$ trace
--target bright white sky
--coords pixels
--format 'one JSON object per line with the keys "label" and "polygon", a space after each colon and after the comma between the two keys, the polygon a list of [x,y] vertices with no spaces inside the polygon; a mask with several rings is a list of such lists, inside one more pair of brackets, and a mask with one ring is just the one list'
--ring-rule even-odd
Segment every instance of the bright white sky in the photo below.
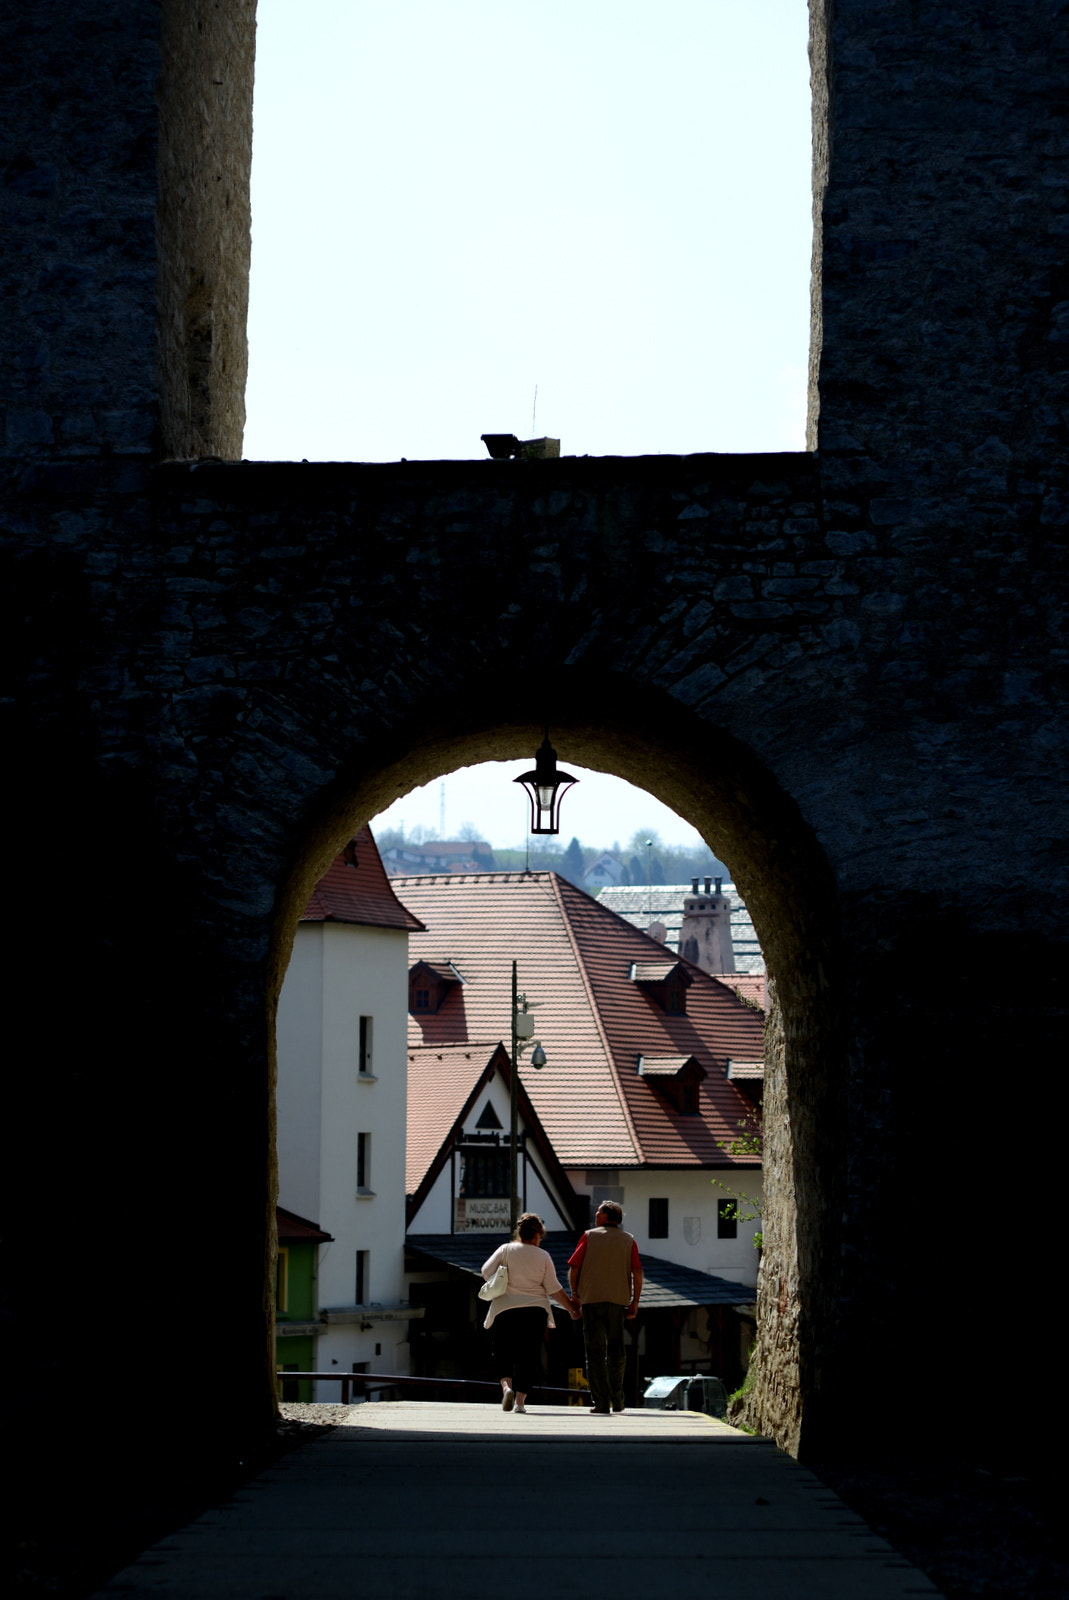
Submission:
{"label": "bright white sky", "polygon": [[564,455],[803,449],[811,222],[806,0],[372,0],[258,0],[247,459],[369,460],[483,458],[482,432],[559,437]]}
{"label": "bright white sky", "polygon": [[[318,460],[485,459],[482,432],[559,437],[563,455],[803,449],[811,252],[810,109],[806,0],[372,0],[259,0],[254,121],[253,232],[245,458]],[[669,843],[693,842],[695,831],[651,798],[608,775],[589,773],[565,801],[563,836],[606,845],[652,827]],[[506,764],[497,783],[483,767],[446,779],[446,832],[469,820],[494,845],[523,844],[523,794],[507,780],[525,764]],[[377,822],[439,829],[439,784],[399,802]]]}
{"label": "bright white sky", "polygon": [[[371,821],[375,833],[403,825],[407,833],[422,825],[429,838],[455,838],[462,826],[470,821],[480,837],[498,848],[523,848],[529,804],[524,790],[511,780],[533,766],[533,752],[530,760],[486,763],[458,770],[445,778],[445,830],[440,834],[441,782],[435,782],[415,790]],[[700,835],[687,823],[647,793],[611,775],[582,768],[565,759],[563,748],[558,748],[558,766],[580,780],[562,799],[560,844],[565,846],[574,834],[585,844],[610,848],[616,843],[626,847],[635,831],[656,832],[665,844],[700,847]]]}

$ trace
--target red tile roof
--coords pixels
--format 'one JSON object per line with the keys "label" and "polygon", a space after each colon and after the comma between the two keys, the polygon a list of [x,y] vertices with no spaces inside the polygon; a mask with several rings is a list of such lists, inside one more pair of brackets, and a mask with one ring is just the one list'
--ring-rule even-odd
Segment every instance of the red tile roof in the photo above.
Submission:
{"label": "red tile roof", "polygon": [[286,1244],[332,1242],[333,1236],[321,1229],[313,1222],[283,1208],[276,1206],[276,1224],[279,1243]]}
{"label": "red tile roof", "polygon": [[447,1137],[458,1125],[469,1099],[484,1077],[490,1078],[490,1066],[499,1042],[465,1042],[461,1044],[409,1049],[406,1178],[406,1194],[415,1196]]}
{"label": "red tile roof", "polygon": [[300,921],[334,921],[352,924],[395,928],[419,931],[424,925],[398,900],[382,865],[378,850],[369,828],[365,826],[333,861],[317,884]]}
{"label": "red tile roof", "polygon": [[[406,1187],[409,1220],[416,1215],[485,1086],[499,1073],[508,1086],[511,1066],[507,1050],[501,1042],[410,1047],[408,1054],[408,1104],[406,1164]],[[520,1123],[539,1152],[549,1176],[566,1207],[574,1203],[574,1192],[521,1081],[518,1087],[518,1108]]]}
{"label": "red tile roof", "polygon": [[[563,1165],[576,1167],[759,1165],[760,1156],[729,1157],[720,1144],[738,1138],[740,1124],[752,1121],[753,1105],[725,1076],[727,1058],[754,1061],[763,1055],[763,1017],[721,982],[686,961],[678,962],[690,979],[684,1016],[667,1013],[631,976],[633,963],[666,966],[663,947],[555,873],[501,873],[444,877],[431,875],[392,880],[426,927],[410,939],[410,958],[452,962],[466,982],[453,988],[435,1015],[409,1019],[410,1043],[440,1047],[474,1038],[508,1037],[512,958],[519,960],[519,989],[528,994],[548,1061],[540,1072],[523,1063],[520,1078]],[[699,1115],[678,1113],[638,1072],[638,1058],[693,1057],[709,1074],[699,1088]]]}
{"label": "red tile roof", "polygon": [[763,1011],[767,1009],[767,975],[763,973],[735,973],[718,975],[721,982],[734,990],[745,1000],[755,1002]]}

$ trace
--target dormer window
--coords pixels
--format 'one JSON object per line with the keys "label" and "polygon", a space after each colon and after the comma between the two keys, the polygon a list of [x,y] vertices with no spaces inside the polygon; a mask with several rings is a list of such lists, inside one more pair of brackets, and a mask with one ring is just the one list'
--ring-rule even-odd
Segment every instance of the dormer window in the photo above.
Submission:
{"label": "dormer window", "polygon": [[464,980],[451,962],[429,962],[420,960],[409,970],[409,1013],[418,1016],[429,1016],[437,1013],[453,988],[463,984]]}
{"label": "dormer window", "polygon": [[761,1104],[763,1094],[764,1076],[764,1060],[739,1060],[729,1057],[726,1062],[726,1078],[757,1104]]}
{"label": "dormer window", "polygon": [[677,961],[637,962],[631,964],[630,977],[666,1014],[681,1016],[686,1014],[686,992],[694,981],[692,975],[682,963]]}
{"label": "dormer window", "polygon": [[706,1069],[692,1056],[649,1057],[640,1055],[638,1059],[638,1072],[662,1098],[667,1101],[680,1115],[698,1115],[700,1107],[700,1084],[707,1075]]}

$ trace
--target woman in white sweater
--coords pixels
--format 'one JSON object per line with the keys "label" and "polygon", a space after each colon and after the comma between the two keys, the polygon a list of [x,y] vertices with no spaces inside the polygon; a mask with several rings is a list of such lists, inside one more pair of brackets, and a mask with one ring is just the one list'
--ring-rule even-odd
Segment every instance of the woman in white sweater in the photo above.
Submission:
{"label": "woman in white sweater", "polygon": [[481,1267],[483,1279],[488,1281],[502,1263],[508,1266],[508,1289],[490,1302],[484,1326],[493,1330],[494,1357],[501,1377],[503,1410],[525,1413],[525,1398],[539,1376],[541,1346],[546,1325],[553,1326],[551,1301],[556,1301],[575,1318],[580,1315],[577,1305],[558,1282],[550,1255],[539,1244],[546,1231],[540,1216],[527,1212],[519,1220],[518,1239],[499,1247]]}

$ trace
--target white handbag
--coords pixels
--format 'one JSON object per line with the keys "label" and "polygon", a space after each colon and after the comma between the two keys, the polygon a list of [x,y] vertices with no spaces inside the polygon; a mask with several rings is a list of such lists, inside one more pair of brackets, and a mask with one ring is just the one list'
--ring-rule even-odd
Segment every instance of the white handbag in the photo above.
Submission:
{"label": "white handbag", "polygon": [[508,1288],[508,1268],[506,1262],[502,1262],[489,1280],[485,1281],[478,1291],[478,1297],[487,1301],[493,1300],[504,1294]]}

